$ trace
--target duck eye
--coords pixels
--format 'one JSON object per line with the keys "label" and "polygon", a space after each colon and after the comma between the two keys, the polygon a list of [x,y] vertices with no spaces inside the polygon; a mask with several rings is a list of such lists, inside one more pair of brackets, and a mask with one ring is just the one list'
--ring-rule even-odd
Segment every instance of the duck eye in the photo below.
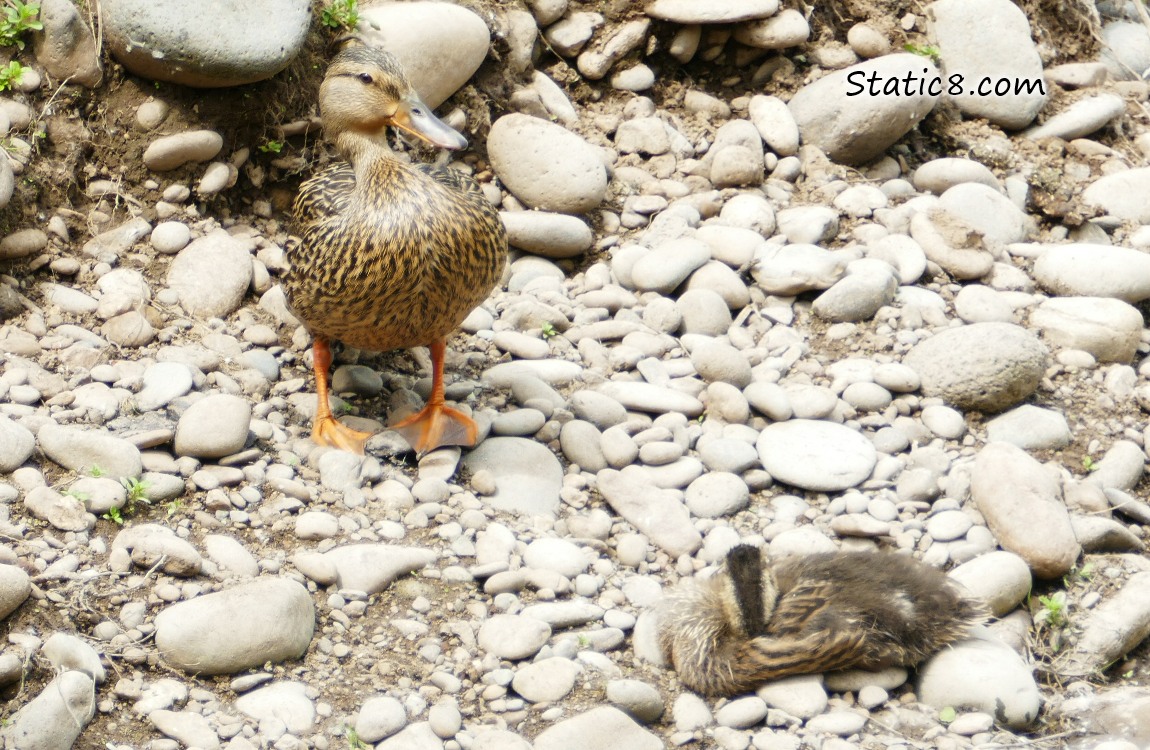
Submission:
{"label": "duck eye", "polygon": [[359,73],[358,76],[359,80],[366,84],[371,84],[374,80],[370,74],[366,73]]}

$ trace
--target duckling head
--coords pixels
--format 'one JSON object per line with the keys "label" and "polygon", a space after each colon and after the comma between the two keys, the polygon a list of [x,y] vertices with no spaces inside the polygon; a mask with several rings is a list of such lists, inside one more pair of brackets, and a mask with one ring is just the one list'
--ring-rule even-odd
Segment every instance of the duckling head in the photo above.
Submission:
{"label": "duckling head", "polygon": [[325,133],[340,147],[341,136],[355,135],[377,142],[384,142],[387,127],[391,126],[411,134],[434,146],[449,149],[465,148],[468,142],[462,135],[436,117],[415,91],[395,57],[380,48],[363,45],[346,47],[332,59],[320,88],[319,105]]}

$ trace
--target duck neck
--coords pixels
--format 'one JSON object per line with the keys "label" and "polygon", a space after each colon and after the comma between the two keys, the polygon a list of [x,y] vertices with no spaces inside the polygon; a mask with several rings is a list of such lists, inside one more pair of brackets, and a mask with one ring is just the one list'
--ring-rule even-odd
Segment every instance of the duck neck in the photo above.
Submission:
{"label": "duck neck", "polygon": [[382,135],[378,137],[354,131],[344,131],[335,136],[333,140],[335,147],[342,157],[352,165],[358,175],[362,174],[368,169],[375,170],[399,165],[399,161],[395,157]]}

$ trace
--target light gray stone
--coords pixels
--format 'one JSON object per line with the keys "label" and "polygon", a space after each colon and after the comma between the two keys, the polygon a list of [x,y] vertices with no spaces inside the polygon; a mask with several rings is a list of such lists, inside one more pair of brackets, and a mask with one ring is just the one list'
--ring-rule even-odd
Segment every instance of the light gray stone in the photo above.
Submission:
{"label": "light gray stone", "polygon": [[1075,243],[1045,247],[1034,262],[1033,277],[1043,287],[1057,296],[1111,297],[1133,304],[1150,298],[1150,255],[1144,252],[1117,246]]}
{"label": "light gray stone", "polygon": [[963,585],[972,595],[985,602],[993,616],[1002,617],[1015,609],[1031,591],[1032,579],[1029,566],[1025,560],[1012,552],[997,550],[974,558],[953,569],[948,575]]}
{"label": "light gray stone", "polygon": [[600,706],[563,720],[540,733],[533,742],[533,750],[569,750],[576,747],[586,750],[606,750],[625,747],[631,750],[660,750],[665,746],[659,737],[643,728],[619,709],[608,706]]}
{"label": "light gray stone", "polygon": [[90,676],[77,671],[67,671],[51,680],[39,694],[17,711],[0,731],[0,735],[9,747],[33,750],[67,750],[72,747],[87,724],[94,716],[96,705],[94,684]]}
{"label": "light gray stone", "polygon": [[1082,201],[1088,205],[1100,208],[1108,214],[1124,221],[1130,221],[1140,224],[1150,224],[1150,208],[1138,198],[1150,188],[1150,167],[1141,167],[1112,173],[1101,177],[1085,188],[1081,195]]}
{"label": "light gray stone", "polygon": [[1071,437],[1068,423],[1064,415],[1056,411],[1028,404],[1023,404],[991,420],[986,423],[988,441],[994,442],[1001,441],[1011,443],[1025,450],[1038,450],[1062,448],[1069,444]]}
{"label": "light gray stone", "polygon": [[37,440],[41,449],[47,457],[65,468],[78,473],[91,473],[94,469],[103,475],[118,479],[125,477],[139,477],[142,471],[142,464],[139,450],[132,443],[101,430],[46,424],[37,432]]}
{"label": "light gray stone", "polygon": [[473,472],[487,470],[494,478],[497,490],[488,499],[495,508],[529,514],[553,515],[559,507],[559,491],[562,485],[563,469],[555,455],[537,441],[516,437],[498,437],[487,439],[463,458],[463,465]]}
{"label": "light gray stone", "polygon": [[788,105],[805,143],[819,147],[834,161],[845,164],[862,164],[877,157],[912,128],[931,111],[939,97],[915,90],[909,95],[848,95],[857,92],[847,81],[878,76],[883,82],[910,76],[916,80],[933,78],[939,74],[929,61],[920,56],[907,53],[898,53],[866,61],[831,73],[799,90],[790,101]]}
{"label": "light gray stone", "polygon": [[521,114],[515,113],[503,116],[492,125],[487,146],[492,165],[501,180],[515,196],[531,207],[571,214],[587,213],[601,204],[606,192],[607,176],[603,162],[594,147],[577,135],[558,125]]}
{"label": "light gray stone", "polygon": [[174,445],[177,455],[204,458],[218,458],[237,453],[242,450],[247,440],[251,418],[251,405],[247,400],[234,395],[217,393],[209,395],[195,402],[182,414],[176,427]]}
{"label": "light gray stone", "polygon": [[1048,352],[1045,346],[1029,331],[1019,326],[1005,323],[978,323],[940,331],[915,346],[904,358],[904,363],[912,368],[921,379],[923,393],[929,396],[939,396],[958,408],[994,412],[1007,408],[1029,396],[1037,387],[1044,373]]}
{"label": "light gray stone", "polygon": [[250,285],[252,274],[252,262],[247,243],[219,230],[195,240],[178,254],[169,267],[167,283],[177,294],[181,304],[189,314],[201,317],[225,317],[237,309]]}
{"label": "light gray stone", "polygon": [[1073,139],[1090,135],[1125,113],[1125,101],[1121,96],[1107,93],[1079,100],[1038,126],[1027,130],[1024,135],[1032,140],[1048,137],[1054,137],[1069,141]]}
{"label": "light gray stone", "polygon": [[[994,124],[1009,129],[1019,129],[1029,124],[1046,103],[1047,97],[1042,86],[1043,64],[1031,35],[1030,25],[1026,16],[1017,6],[1007,0],[938,0],[929,7],[932,18],[931,30],[945,70],[959,72],[963,77],[962,93],[956,94],[944,87],[944,97],[961,111],[973,117],[984,117]],[[1010,92],[980,92],[976,89],[985,77],[993,83],[1004,80],[1012,84]],[[1019,80],[1031,82],[1031,89],[1016,92]]]}
{"label": "light gray stone", "polygon": [[1142,316],[1135,307],[1118,299],[1094,297],[1061,297],[1044,300],[1031,314],[1030,322],[1033,327],[1038,328],[1046,339],[1063,348],[1086,351],[1101,362],[1131,362],[1136,352],[1142,329]]}
{"label": "light gray stone", "polygon": [[171,6],[140,0],[111,0],[101,6],[101,30],[108,49],[128,70],[144,78],[200,87],[236,86],[270,78],[288,65],[301,49],[311,22],[311,5],[304,0],[273,2],[261,0],[219,8],[207,25],[197,9],[180,5]]}
{"label": "light gray stone", "polygon": [[679,493],[670,490],[653,488],[649,470],[636,466],[629,466],[620,471],[606,469],[595,475],[598,487],[604,498],[616,512],[657,545],[676,558],[683,554],[690,554],[701,546],[702,538],[691,522],[689,513]]}
{"label": "light gray stone", "polygon": [[815,491],[840,491],[856,486],[869,477],[877,459],[874,445],[857,431],[836,423],[804,419],[794,419],[769,425],[761,433],[756,446],[765,469],[776,479],[799,488]]}
{"label": "light gray stone", "polygon": [[[303,586],[289,579],[265,578],[170,606],[156,616],[156,646],[168,663],[186,672],[205,674],[228,674],[259,666],[268,661],[277,662],[298,658],[308,648],[315,626],[315,608],[311,596]],[[245,612],[244,617],[234,616],[239,611]]]}
{"label": "light gray stone", "polygon": [[1063,575],[1070,570],[1081,551],[1071,525],[1058,480],[1033,458],[1019,448],[1009,443],[990,443],[977,454],[971,476],[971,496],[1002,548],[1017,554],[1027,562],[1036,577],[1048,579]]}

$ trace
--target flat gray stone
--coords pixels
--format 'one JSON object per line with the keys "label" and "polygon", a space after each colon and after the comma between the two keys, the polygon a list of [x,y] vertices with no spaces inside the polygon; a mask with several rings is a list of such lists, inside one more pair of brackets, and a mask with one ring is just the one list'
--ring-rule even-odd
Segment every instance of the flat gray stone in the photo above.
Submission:
{"label": "flat gray stone", "polygon": [[176,454],[182,456],[192,456],[200,458],[219,458],[240,452],[247,440],[251,418],[251,403],[245,399],[229,394],[215,393],[198,400],[186,409],[177,423],[174,444]]}
{"label": "flat gray stone", "polygon": [[609,381],[597,387],[597,391],[613,399],[629,409],[655,413],[677,412],[691,418],[697,417],[704,412],[703,404],[697,398],[681,391],[642,382]]}
{"label": "flat gray stone", "polygon": [[1040,330],[1046,339],[1063,348],[1086,351],[1102,362],[1130,362],[1136,353],[1143,326],[1141,313],[1133,306],[1118,299],[1094,297],[1059,297],[1045,300],[1031,314],[1030,325]]}
{"label": "flat gray stone", "polygon": [[1034,262],[1033,278],[1044,288],[1057,296],[1112,297],[1133,304],[1150,298],[1150,254],[1133,249],[1107,245],[1074,243],[1045,247]]}
{"label": "flat gray stone", "polygon": [[5,416],[0,415],[0,474],[6,474],[10,473],[22,465],[31,456],[36,444],[36,438],[31,431]]}
{"label": "flat gray stone", "polygon": [[1037,718],[1041,702],[1039,691],[1030,668],[1013,649],[990,636],[984,629],[978,629],[978,636],[949,646],[920,666],[917,694],[922,702],[938,708],[973,708],[993,715],[997,721],[1013,729],[1026,728]]}
{"label": "flat gray stone", "polygon": [[31,583],[28,574],[20,568],[14,565],[0,565],[0,620],[11,614],[28,598],[31,592]]}
{"label": "flat gray stone", "polygon": [[577,676],[582,670],[578,664],[570,659],[559,657],[552,657],[527,664],[518,669],[512,682],[512,688],[526,700],[533,703],[557,701],[567,695],[574,687]]}
{"label": "flat gray stone", "polygon": [[48,683],[39,694],[17,711],[0,731],[7,747],[34,750],[70,750],[88,722],[93,718],[95,711],[95,687],[91,677],[80,672],[66,671]]}
{"label": "flat gray stone", "polygon": [[275,683],[244,694],[236,700],[235,707],[241,712],[257,721],[272,719],[280,720],[289,732],[298,736],[305,734],[312,730],[317,714],[315,705],[311,699],[307,697],[308,685],[301,682],[288,681]]}
{"label": "flat gray stone", "polygon": [[1141,198],[1150,188],[1150,167],[1141,167],[1104,175],[1082,190],[1081,199],[1085,204],[1100,208],[1108,214],[1124,221],[1131,221],[1138,224],[1150,224],[1150,208]]}
{"label": "flat gray stone", "polygon": [[315,625],[315,607],[311,596],[302,585],[289,579],[265,578],[169,606],[156,616],[156,646],[168,663],[186,672],[205,674],[228,674],[259,666],[269,661],[276,662],[297,658],[305,652],[311,641]]}
{"label": "flat gray stone", "polygon": [[993,442],[1001,441],[1011,443],[1025,450],[1038,450],[1063,448],[1069,444],[1071,437],[1068,423],[1064,415],[1056,411],[1028,404],[1023,404],[994,418],[986,423],[988,441]]}
{"label": "flat gray stone", "polygon": [[[909,95],[886,95],[872,96],[855,90],[848,81],[877,76],[886,81],[908,77],[929,80],[939,74],[928,59],[908,53],[896,53],[860,63],[831,73],[799,90],[790,101],[788,105],[805,143],[819,147],[835,162],[852,165],[865,163],[876,158],[910,130],[932,110],[938,98],[927,93],[919,93],[918,87]],[[853,92],[860,95],[848,96]]]}
{"label": "flat gray stone", "polygon": [[215,8],[207,24],[200,7],[181,4],[154,3],[149,0],[109,0],[101,5],[101,28],[107,48],[128,70],[141,77],[199,87],[236,86],[269,78],[285,68],[301,49],[311,22],[311,4],[305,0],[257,0]]}
{"label": "flat gray stone", "polygon": [[487,470],[494,478],[497,491],[486,499],[496,508],[520,513],[553,515],[559,508],[559,491],[562,485],[563,468],[553,453],[535,440],[515,437],[496,437],[485,440],[475,449],[464,455],[463,464],[473,472]]}
{"label": "flat gray stone", "polygon": [[139,449],[128,441],[98,429],[60,426],[46,423],[36,434],[41,449],[48,458],[67,469],[82,474],[90,474],[95,469],[98,473],[117,479],[125,477],[139,477],[142,471],[142,464]]}
{"label": "flat gray stone", "polygon": [[1029,566],[1021,556],[1004,550],[995,550],[974,558],[950,571],[949,576],[962,584],[972,595],[986,603],[992,615],[1002,617],[1012,611],[1024,600],[1031,590],[1033,581]]}
{"label": "flat gray stone", "polygon": [[1074,675],[1093,674],[1099,672],[1131,651],[1150,635],[1150,572],[1139,572],[1131,576],[1113,596],[1109,597],[1086,616],[1086,621],[1082,623],[1082,634],[1068,655],[1066,665],[1060,664],[1059,671]]}
{"label": "flat gray stone", "polygon": [[1058,480],[1031,456],[1010,443],[990,443],[977,454],[971,476],[971,496],[1001,547],[1024,558],[1036,577],[1047,579],[1056,578],[1068,572],[1082,551],[1074,534]]}
{"label": "flat gray stone", "polygon": [[764,468],[777,480],[807,490],[825,492],[841,491],[858,485],[869,477],[877,461],[877,456],[873,443],[856,430],[832,422],[803,419],[794,419],[769,425],[761,432],[756,446]]}
{"label": "flat gray stone", "polygon": [[701,3],[696,0],[654,0],[645,7],[645,13],[653,18],[681,24],[731,23],[748,20],[768,17],[776,13],[779,7],[779,0],[714,0],[710,2]]}
{"label": "flat gray stone", "polygon": [[1100,129],[1125,112],[1125,100],[1120,96],[1108,93],[1079,100],[1038,126],[1024,132],[1025,137],[1034,140],[1046,137],[1056,137],[1067,141],[1089,135]]}
{"label": "flat gray stone", "polygon": [[674,558],[694,552],[702,545],[702,537],[691,522],[690,515],[679,493],[654,487],[648,470],[637,466],[629,466],[620,471],[605,469],[596,475],[597,486],[604,498],[616,512]]}
{"label": "flat gray stone", "polygon": [[539,734],[533,742],[533,750],[570,750],[575,747],[584,750],[613,750],[618,747],[630,750],[661,750],[664,746],[660,738],[642,727],[619,709],[608,706],[600,706],[557,723]]}
{"label": "flat gray stone", "polygon": [[504,614],[496,614],[484,621],[479,630],[478,637],[478,645],[486,651],[502,659],[519,660],[530,657],[539,651],[550,637],[552,630],[547,623],[537,618],[522,615]]}
{"label": "flat gray stone", "polygon": [[406,547],[366,543],[340,546],[323,554],[324,558],[335,566],[338,576],[338,587],[374,594],[382,591],[400,576],[420,569],[433,562],[438,556],[433,550],[414,547]]}
{"label": "flat gray stone", "polygon": [[169,268],[167,283],[177,294],[181,304],[189,314],[199,317],[225,317],[237,309],[250,285],[252,276],[252,262],[247,243],[219,230],[195,240],[177,254]]}

